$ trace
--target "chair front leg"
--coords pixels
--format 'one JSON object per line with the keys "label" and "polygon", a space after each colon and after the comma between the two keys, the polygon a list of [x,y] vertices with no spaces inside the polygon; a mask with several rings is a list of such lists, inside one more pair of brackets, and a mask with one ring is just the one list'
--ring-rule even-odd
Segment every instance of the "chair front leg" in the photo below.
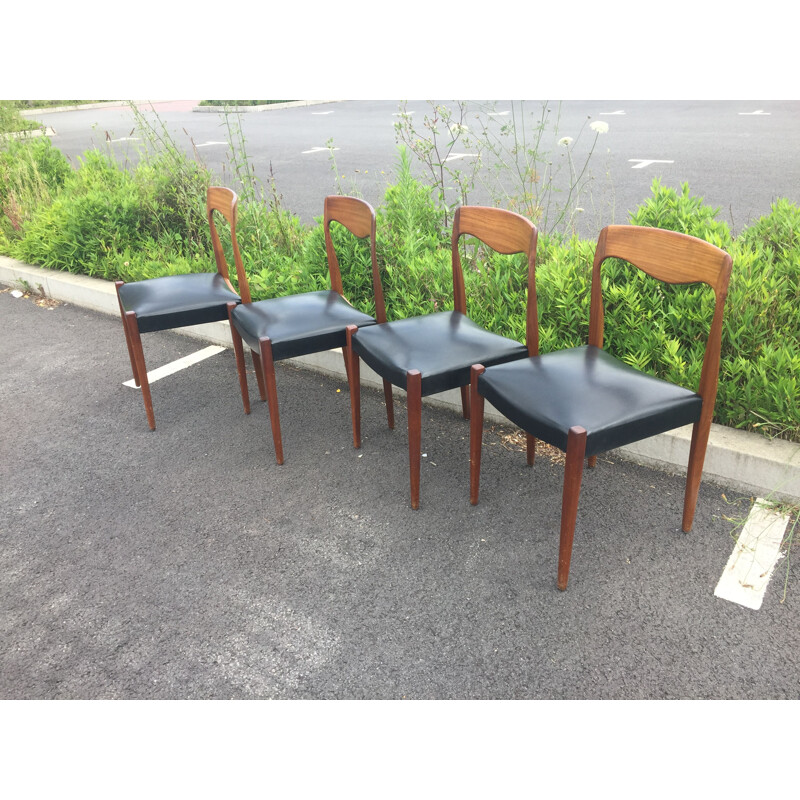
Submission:
{"label": "chair front leg", "polygon": [[151,430],[155,430],[155,420],[149,383],[137,318],[135,311],[127,311],[125,317],[126,331],[128,335],[135,364],[135,373],[138,373],[139,381],[149,426]]}
{"label": "chair front leg", "polygon": [[232,310],[236,307],[235,303],[227,303],[230,328],[237,368],[238,378],[243,404],[245,414],[250,414],[250,410],[249,394],[246,375],[246,368],[243,349],[243,342],[241,336],[235,326],[232,316]]}
{"label": "chair front leg", "polygon": [[267,401],[276,459],[279,465],[284,463],[276,383],[276,379],[271,342],[267,336],[259,340],[260,348],[260,357],[266,389]]}
{"label": "chair front leg", "polygon": [[484,417],[484,398],[478,393],[478,378],[485,370],[484,365],[473,365],[471,369],[470,394],[470,409],[471,413],[470,428],[470,502],[473,506],[478,504],[479,492],[480,466],[482,451],[482,441]]}
{"label": "chair front leg", "polygon": [[421,451],[421,373],[417,370],[409,370],[407,374],[408,436],[411,498],[411,507],[415,510],[419,508],[420,485]]}
{"label": "chair front leg", "polygon": [[695,512],[706,451],[710,432],[711,418],[706,419],[702,416],[693,426],[688,465],[686,483],[682,524],[682,530],[687,533],[691,531]]}
{"label": "chair front leg", "polygon": [[116,281],[115,285],[126,342],[128,353],[133,375],[134,382],[137,388],[140,384],[136,362],[130,334],[128,330],[125,314],[120,295],[120,288],[124,285],[124,281]]}
{"label": "chair front leg", "polygon": [[574,426],[569,429],[568,433],[562,505],[559,556],[557,586],[563,592],[567,587],[579,498],[585,454],[587,433],[585,429],[579,426]]}

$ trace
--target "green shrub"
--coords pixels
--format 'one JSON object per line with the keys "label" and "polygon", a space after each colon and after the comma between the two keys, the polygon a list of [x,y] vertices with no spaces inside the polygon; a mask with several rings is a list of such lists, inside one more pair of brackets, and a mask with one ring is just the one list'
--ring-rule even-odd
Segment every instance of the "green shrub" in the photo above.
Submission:
{"label": "green shrub", "polygon": [[23,227],[37,208],[50,202],[61,188],[72,170],[65,156],[50,144],[50,140],[44,137],[34,139],[8,140],[0,151],[0,233],[8,239],[18,238]]}
{"label": "green shrub", "polygon": [[[211,179],[209,173],[170,145],[143,159],[135,169],[123,170],[106,153],[88,151],[74,170],[46,138],[5,143],[0,153],[0,250],[30,263],[112,279],[137,280],[167,274],[215,270],[205,211],[205,190]],[[716,422],[800,442],[800,324],[800,208],[782,199],[734,240],[725,224],[683,185],[679,193],[653,181],[652,196],[630,214],[632,223],[678,230],[724,247],[734,260],[724,325]],[[604,268],[605,345],[612,354],[648,372],[696,389],[714,300],[709,287],[666,286],[623,263],[611,260]],[[389,320],[452,309],[453,297],[449,229],[429,187],[412,178],[407,152],[400,150],[395,180],[377,211],[377,252]],[[330,287],[322,224],[307,227],[282,207],[273,184],[271,199],[240,201],[238,237],[254,300]],[[581,345],[588,340],[590,281],[595,242],[540,233],[536,275],[541,353]],[[461,241],[469,315],[490,330],[525,341],[526,275],[523,257],[488,254],[472,240]],[[374,314],[368,244],[334,223],[332,232],[339,256],[345,293],[357,308]],[[226,225],[219,229],[233,267]]]}
{"label": "green shrub", "polygon": [[728,248],[732,242],[730,230],[724,222],[716,220],[719,209],[706,206],[701,198],[691,196],[688,183],[682,183],[680,195],[676,190],[661,186],[660,180],[656,177],[651,185],[652,197],[648,198],[635,210],[629,214],[630,224],[668,229],[704,239],[724,249]]}

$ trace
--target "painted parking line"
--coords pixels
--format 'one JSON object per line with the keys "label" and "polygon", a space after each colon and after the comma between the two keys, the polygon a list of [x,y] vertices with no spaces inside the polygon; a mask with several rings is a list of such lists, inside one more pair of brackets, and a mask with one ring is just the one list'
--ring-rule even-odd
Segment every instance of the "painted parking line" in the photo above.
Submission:
{"label": "painted parking line", "polygon": [[634,163],[633,169],[641,169],[647,166],[654,164],[672,164],[675,162],[673,160],[651,159],[628,159],[629,163]]}
{"label": "painted parking line", "polygon": [[737,542],[714,592],[715,596],[741,605],[754,610],[760,609],[767,586],[778,560],[781,556],[780,548],[789,519],[787,515],[781,514],[767,507],[765,499],[757,498],[744,525]]}
{"label": "painted parking line", "polygon": [[[148,382],[151,384],[158,380],[195,364],[225,350],[223,346],[212,345],[162,366],[148,372]],[[138,388],[133,379],[123,382],[123,385],[134,388]]]}

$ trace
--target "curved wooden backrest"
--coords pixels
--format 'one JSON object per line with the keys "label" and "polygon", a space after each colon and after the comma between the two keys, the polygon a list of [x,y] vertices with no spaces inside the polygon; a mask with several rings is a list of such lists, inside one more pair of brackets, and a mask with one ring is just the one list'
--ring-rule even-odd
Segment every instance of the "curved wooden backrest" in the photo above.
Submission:
{"label": "curved wooden backrest", "polygon": [[528,219],[514,212],[497,208],[478,206],[460,206],[455,213],[452,232],[452,262],[454,289],[454,309],[466,314],[466,294],[458,243],[462,235],[474,236],[497,252],[504,254],[524,253],[527,257],[528,265],[527,285],[528,291],[526,322],[526,341],[530,355],[538,355],[538,320],[535,281],[535,265],[538,235],[537,227]]}
{"label": "curved wooden backrest", "polygon": [[230,228],[232,248],[239,287],[239,294],[243,303],[249,303],[251,299],[248,281],[243,265],[236,236],[236,225],[238,217],[238,197],[232,190],[224,187],[210,187],[207,191],[207,214],[211,235],[213,249],[218,271],[230,286],[229,269],[214,219],[214,211],[219,212],[229,224]]}
{"label": "curved wooden backrest", "polygon": [[712,287],[715,293],[715,308],[709,331],[698,393],[704,398],[703,414],[711,415],[716,395],[720,356],[723,313],[732,267],[732,258],[725,251],[701,239],[669,230],[628,225],[612,225],[603,229],[599,235],[593,266],[591,298],[589,343],[602,348],[604,318],[601,282],[601,265],[607,258],[614,257],[622,259],[657,279],[670,284],[704,283]]}
{"label": "curved wooden backrest", "polygon": [[324,231],[327,257],[332,289],[344,296],[340,267],[330,231],[330,223],[334,221],[340,223],[358,238],[370,237],[370,246],[373,290],[376,309],[376,318],[378,322],[386,322],[385,304],[382,284],[377,264],[376,251],[376,216],[373,207],[365,201],[358,198],[343,196],[327,196],[324,201]]}

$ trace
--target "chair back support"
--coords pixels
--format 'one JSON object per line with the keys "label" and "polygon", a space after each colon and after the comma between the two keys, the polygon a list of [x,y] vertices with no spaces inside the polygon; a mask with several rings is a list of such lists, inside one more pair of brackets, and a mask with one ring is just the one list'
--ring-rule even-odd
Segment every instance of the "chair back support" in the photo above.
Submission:
{"label": "chair back support", "polygon": [[238,209],[238,196],[231,190],[224,187],[209,187],[207,194],[207,214],[211,235],[212,245],[218,271],[233,291],[229,276],[229,270],[219,235],[214,220],[214,211],[219,212],[229,224],[230,228],[232,248],[239,287],[239,292],[242,302],[247,303],[251,301],[249,286],[240,253],[236,236],[236,228]]}
{"label": "chair back support", "polygon": [[600,272],[601,264],[608,258],[614,257],[622,259],[660,281],[672,284],[704,283],[712,287],[715,293],[715,308],[709,331],[698,393],[703,397],[704,413],[712,414],[716,395],[720,356],[723,313],[732,267],[732,258],[725,251],[703,240],[673,231],[630,225],[611,225],[602,230],[598,240],[593,266],[591,298],[589,344],[602,348],[604,318]]}
{"label": "chair back support", "polygon": [[337,221],[358,238],[370,237],[370,246],[373,290],[376,310],[376,318],[379,323],[387,322],[382,284],[377,264],[376,251],[376,216],[373,207],[367,202],[357,198],[344,196],[327,196],[324,201],[324,232],[331,288],[344,297],[340,267],[330,231],[330,222]]}
{"label": "chair back support", "polygon": [[476,206],[460,206],[455,213],[452,232],[452,262],[454,293],[454,309],[466,314],[466,294],[458,243],[462,234],[476,237],[489,247],[502,254],[524,253],[528,258],[527,281],[526,342],[529,355],[538,355],[538,320],[535,281],[535,266],[538,232],[534,224],[526,218],[514,212],[496,208]]}

